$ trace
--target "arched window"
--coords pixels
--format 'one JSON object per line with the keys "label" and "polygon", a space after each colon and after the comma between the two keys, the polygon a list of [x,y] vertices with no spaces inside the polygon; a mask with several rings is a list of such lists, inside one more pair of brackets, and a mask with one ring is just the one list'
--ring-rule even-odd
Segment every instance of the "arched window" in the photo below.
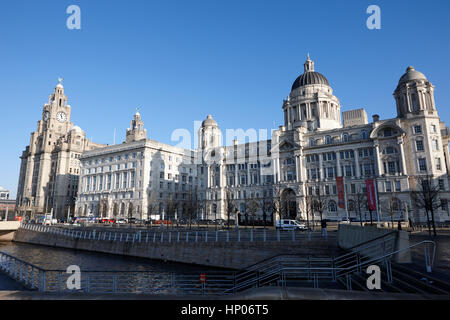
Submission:
{"label": "arched window", "polygon": [[368,134],[366,130],[362,130],[360,134],[360,138],[363,140],[369,139],[368,138]]}
{"label": "arched window", "polygon": [[327,144],[331,144],[331,136],[326,136],[325,139],[325,143]]}
{"label": "arched window", "polygon": [[314,146],[315,145],[315,141],[314,138],[310,138],[309,140],[309,144],[310,146]]}
{"label": "arched window", "polygon": [[343,133],[342,137],[342,141],[344,142],[348,142],[349,140],[349,134],[347,133]]}
{"label": "arched window", "polygon": [[328,211],[331,212],[336,212],[337,210],[336,202],[334,201],[329,201],[328,206]]}

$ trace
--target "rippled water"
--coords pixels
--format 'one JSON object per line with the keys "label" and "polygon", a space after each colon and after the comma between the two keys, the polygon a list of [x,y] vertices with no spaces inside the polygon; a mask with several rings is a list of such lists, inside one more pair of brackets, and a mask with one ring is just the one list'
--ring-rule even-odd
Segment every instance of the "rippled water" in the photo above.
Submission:
{"label": "rippled water", "polygon": [[221,270],[217,268],[212,268],[179,263],[166,262],[141,258],[136,258],[100,253],[43,246],[29,244],[0,242],[0,250],[44,269],[57,269],[64,270],[71,265],[79,265],[82,271],[148,271],[182,273],[199,272],[211,270]]}

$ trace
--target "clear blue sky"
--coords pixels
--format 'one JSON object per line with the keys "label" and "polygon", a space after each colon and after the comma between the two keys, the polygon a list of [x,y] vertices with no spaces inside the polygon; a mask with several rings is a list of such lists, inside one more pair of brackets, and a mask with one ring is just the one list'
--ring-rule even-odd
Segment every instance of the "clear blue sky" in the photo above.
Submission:
{"label": "clear blue sky", "polygon": [[[179,128],[193,129],[193,120],[202,120],[211,113],[224,132],[226,128],[272,128],[283,123],[282,99],[289,94],[292,83],[303,71],[303,65],[308,51],[316,64],[316,69],[327,77],[342,105],[342,111],[363,106],[370,117],[377,112],[382,119],[395,117],[395,104],[392,94],[400,77],[410,64],[423,72],[436,87],[436,100],[441,119],[450,123],[450,1],[414,1],[410,0],[382,1],[347,0],[343,1],[262,1],[244,0],[136,1],[17,0],[0,2],[0,99],[2,114],[0,121],[1,138],[0,185],[16,193],[21,152],[29,142],[30,135],[41,116],[42,109],[57,82],[57,77],[63,77],[65,90],[72,108],[72,122],[84,129],[95,142],[112,144],[113,130],[117,129],[116,142],[122,142],[136,107],[140,107],[149,138],[171,144],[170,137],[173,130]],[[373,31],[366,28],[366,8],[372,4],[380,5],[382,29]],[[81,7],[81,30],[67,30],[66,25],[66,9],[71,3]]]}

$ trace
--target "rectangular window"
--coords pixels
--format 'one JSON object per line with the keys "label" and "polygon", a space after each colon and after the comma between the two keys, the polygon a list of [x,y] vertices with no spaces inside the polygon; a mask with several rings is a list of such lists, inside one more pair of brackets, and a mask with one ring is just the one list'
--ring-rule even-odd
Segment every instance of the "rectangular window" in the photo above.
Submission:
{"label": "rectangular window", "polygon": [[392,190],[391,186],[391,182],[390,181],[386,181],[385,184],[385,188],[386,192],[391,192]]}
{"label": "rectangular window", "polygon": [[127,176],[128,178],[127,172],[124,172],[123,175],[123,187],[124,189],[127,188]]}
{"label": "rectangular window", "polygon": [[426,159],[425,158],[421,158],[420,160],[419,158],[419,170],[422,171],[427,171]]}
{"label": "rectangular window", "polygon": [[388,164],[388,170],[389,174],[395,174],[396,172],[396,163],[392,161],[389,161]]}
{"label": "rectangular window", "polygon": [[439,145],[438,140],[434,139],[433,141],[432,139],[432,147],[433,151],[438,151],[439,149]]}
{"label": "rectangular window", "polygon": [[435,158],[436,164],[436,169],[438,170],[442,170],[441,165],[441,159],[439,158]]}
{"label": "rectangular window", "polygon": [[328,170],[328,178],[334,178],[334,168],[332,167],[330,167],[326,170]]}
{"label": "rectangular window", "polygon": [[401,190],[401,185],[400,181],[395,181],[395,190],[396,192],[400,192]]}
{"label": "rectangular window", "polygon": [[443,179],[439,179],[438,182],[439,188],[442,192],[443,191],[445,190],[445,186],[444,181]]}
{"label": "rectangular window", "polygon": [[441,206],[442,210],[448,212],[448,203],[447,199],[441,199]]}
{"label": "rectangular window", "polygon": [[414,125],[414,133],[417,134],[421,134],[422,132],[421,126],[420,125],[416,125],[415,127]]}
{"label": "rectangular window", "polygon": [[416,143],[416,150],[419,151],[424,151],[423,141],[421,140],[417,140]]}
{"label": "rectangular window", "polygon": [[352,166],[348,165],[346,165],[345,168],[345,176],[349,177],[352,176]]}

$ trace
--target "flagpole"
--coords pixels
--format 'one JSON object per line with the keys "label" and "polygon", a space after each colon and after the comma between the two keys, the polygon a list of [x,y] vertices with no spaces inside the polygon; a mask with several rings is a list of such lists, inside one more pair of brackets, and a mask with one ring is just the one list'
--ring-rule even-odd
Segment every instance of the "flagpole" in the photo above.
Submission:
{"label": "flagpole", "polygon": [[380,214],[378,198],[378,185],[376,179],[374,179],[375,189],[376,194],[375,199],[376,203],[377,215],[377,226],[379,229],[380,225]]}

